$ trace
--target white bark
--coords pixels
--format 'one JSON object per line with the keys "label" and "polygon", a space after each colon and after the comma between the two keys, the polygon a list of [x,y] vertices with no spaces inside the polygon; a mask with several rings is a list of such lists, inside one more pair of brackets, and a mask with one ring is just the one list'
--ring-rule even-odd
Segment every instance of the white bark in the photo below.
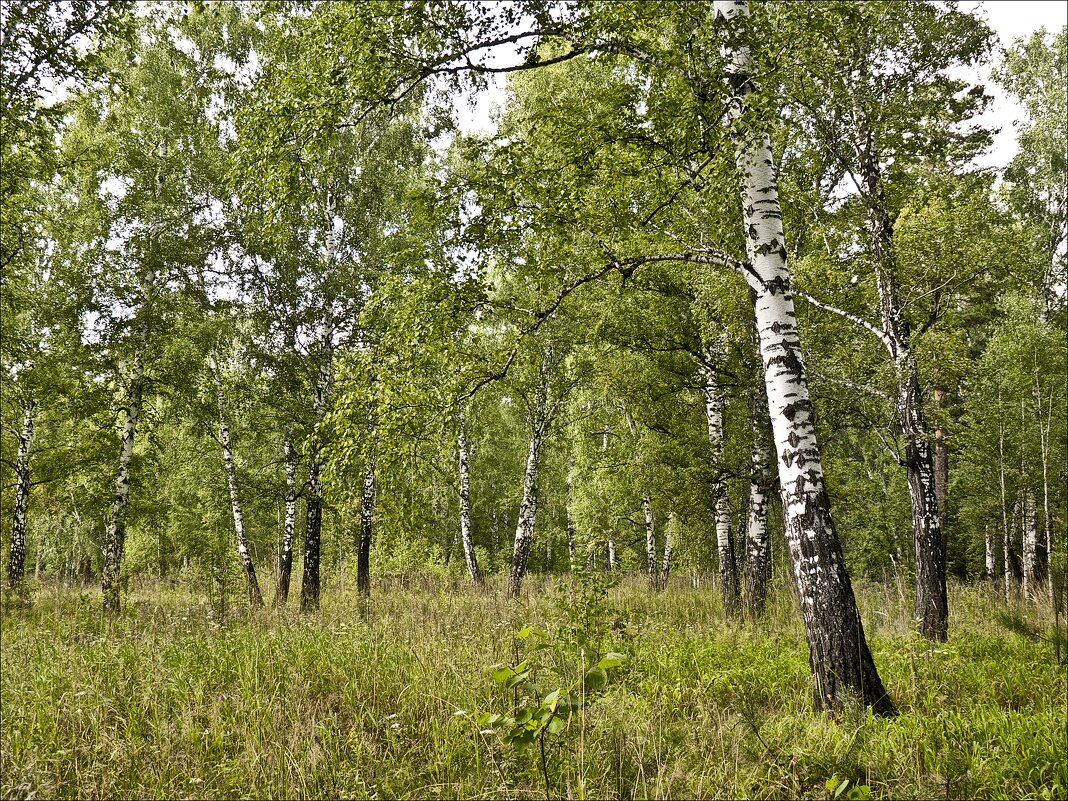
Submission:
{"label": "white bark", "polygon": [[466,563],[470,578],[477,586],[484,583],[473,546],[469,467],[465,425],[465,414],[461,411],[459,415],[458,449],[459,453],[459,490],[460,528],[461,540]]}
{"label": "white bark", "polygon": [[674,510],[669,515],[668,523],[666,529],[664,547],[659,579],[659,585],[661,589],[667,589],[669,582],[674,543],[674,531],[676,522]]}
{"label": "white bark", "polygon": [[1022,561],[1022,581],[1024,598],[1034,598],[1040,585],[1038,570],[1038,538],[1036,522],[1036,514],[1034,493],[1028,488],[1024,493],[1024,498],[1021,505]]}
{"label": "white bark", "polygon": [[726,615],[732,616],[737,613],[739,596],[738,574],[733,541],[731,535],[731,521],[724,467],[724,429],[723,416],[724,398],[720,388],[716,371],[722,359],[723,342],[721,338],[707,345],[703,358],[698,364],[702,380],[702,391],[704,396],[707,428],[711,452],[711,463],[716,475],[713,486],[713,500],[719,561],[719,575]]}
{"label": "white bark", "polygon": [[121,605],[119,582],[125,537],[131,475],[130,471],[136,430],[141,411],[144,376],[142,351],[139,347],[134,354],[123,431],[121,438],[116,489],[106,539],[102,584],[104,612],[117,613]]}
{"label": "white bark", "polygon": [[227,421],[227,408],[218,365],[214,356],[209,356],[209,365],[215,382],[219,417],[219,442],[221,447],[231,504],[231,508],[239,556],[243,572],[245,576],[250,603],[254,607],[263,607],[263,601],[248,543],[239,492],[229,428]]}
{"label": "white bark", "polygon": [[542,442],[547,424],[546,406],[549,363],[551,358],[551,349],[547,349],[540,368],[530,410],[531,434],[525,466],[521,500],[515,534],[512,563],[510,571],[507,590],[509,597],[517,597],[528,566],[533,537],[538,501],[538,475]]}
{"label": "white bark", "polygon": [[991,525],[987,523],[984,530],[985,550],[985,574],[988,582],[993,585],[996,579],[996,559],[994,539]]}
{"label": "white bark", "polygon": [[30,457],[34,431],[35,400],[31,394],[24,402],[22,427],[19,433],[15,469],[16,481],[8,572],[9,588],[17,591],[22,585],[25,568],[26,542],[28,526],[28,505],[31,482]]}
{"label": "white bark", "polygon": [[768,471],[770,460],[770,450],[764,440],[759,425],[754,421],[753,429],[754,441],[751,459],[751,475],[746,538],[745,577],[745,594],[747,611],[751,617],[759,617],[764,611],[771,565],[770,538],[768,527]]}
{"label": "white bark", "polygon": [[650,586],[654,591],[660,589],[658,570],[653,511],[648,493],[644,493],[643,498],[643,508],[645,520],[646,538],[646,550],[648,579]]}
{"label": "white bark", "polygon": [[279,561],[279,581],[273,603],[275,607],[283,606],[287,603],[291,580],[293,548],[296,520],[297,494],[296,474],[297,470],[297,455],[291,436],[287,436],[284,442],[286,488],[284,502],[285,509],[283,527],[283,536]]}
{"label": "white bark", "polygon": [[[775,164],[767,133],[752,134],[736,126],[737,165],[742,179],[742,212],[749,260],[748,282],[755,295],[754,304],[769,407],[777,453],[787,541],[806,632],[817,708],[837,707],[841,691],[856,693],[879,714],[892,714],[896,711],[884,688],[867,645],[855,599],[831,515],[815,433],[812,404],[807,389],[788,270]],[[736,93],[735,121],[741,116],[746,96],[755,90],[750,76],[754,68],[747,47],[732,41],[731,81]],[[726,25],[728,41],[736,36],[738,25],[749,13],[745,0],[715,0],[716,17]]]}

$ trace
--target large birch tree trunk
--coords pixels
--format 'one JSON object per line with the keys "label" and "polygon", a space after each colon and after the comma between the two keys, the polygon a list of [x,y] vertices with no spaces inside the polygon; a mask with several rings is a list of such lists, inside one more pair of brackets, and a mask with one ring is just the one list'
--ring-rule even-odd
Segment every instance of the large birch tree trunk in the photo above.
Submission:
{"label": "large birch tree trunk", "polygon": [[[807,389],[788,270],[775,164],[767,133],[750,134],[741,126],[735,127],[737,162],[743,185],[741,202],[750,267],[747,279],[756,296],[754,304],[769,407],[777,453],[787,543],[801,607],[810,659],[816,708],[838,708],[843,692],[857,695],[878,714],[892,715],[897,712],[884,688],[865,639],[862,624],[831,513],[815,433],[813,407]],[[741,101],[756,89],[751,81],[752,61],[746,46],[733,41],[732,84]],[[716,16],[725,22],[732,40],[738,36],[738,23],[749,15],[746,0],[715,0]]]}
{"label": "large birch tree trunk", "polygon": [[142,351],[140,347],[134,353],[133,363],[127,399],[124,427],[121,439],[115,495],[111,515],[106,534],[102,580],[103,606],[105,613],[118,614],[121,606],[119,581],[126,529],[126,520],[129,498],[134,438],[141,411],[144,377]]}
{"label": "large birch tree trunk", "polygon": [[370,549],[372,540],[375,485],[375,461],[374,456],[370,454],[363,478],[360,509],[360,533],[357,558],[357,582],[358,594],[362,597],[370,597],[370,576],[369,567]]}
{"label": "large birch tree trunk", "polygon": [[481,586],[485,583],[478,565],[473,543],[470,491],[469,457],[466,437],[465,416],[462,410],[459,415],[458,449],[459,455],[459,493],[460,535],[467,568],[472,582],[477,586]]}
{"label": "large birch tree trunk", "polygon": [[255,608],[263,607],[263,600],[250,551],[244,525],[243,512],[239,494],[236,472],[227,417],[227,409],[218,364],[214,357],[209,357],[209,366],[212,371],[215,383],[219,416],[219,442],[221,446],[231,504],[232,514],[238,550],[242,568],[245,578],[250,605]]}
{"label": "large birch tree trunk", "polygon": [[18,435],[18,443],[15,467],[16,481],[8,570],[8,578],[9,588],[14,592],[21,591],[25,568],[26,544],[28,525],[28,506],[31,483],[30,457],[34,430],[35,400],[31,394],[24,402],[23,411],[23,423]]}
{"label": "large birch tree trunk", "polygon": [[286,487],[284,505],[283,535],[279,560],[279,575],[278,584],[272,606],[276,608],[286,605],[290,589],[293,555],[293,547],[296,519],[297,493],[296,477],[297,467],[297,454],[290,435],[284,440],[284,448]]}
{"label": "large birch tree trunk", "polygon": [[729,616],[736,616],[739,606],[739,579],[733,539],[731,535],[731,521],[725,474],[723,467],[724,449],[723,397],[716,372],[720,358],[721,343],[710,344],[705,350],[704,357],[699,363],[705,406],[708,435],[711,451],[711,462],[716,475],[713,486],[713,496],[720,581],[725,613]]}

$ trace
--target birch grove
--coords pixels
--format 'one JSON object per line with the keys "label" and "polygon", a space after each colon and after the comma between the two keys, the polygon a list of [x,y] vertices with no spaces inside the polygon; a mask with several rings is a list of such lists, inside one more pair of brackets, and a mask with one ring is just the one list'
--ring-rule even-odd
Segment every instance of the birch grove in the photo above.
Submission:
{"label": "birch grove", "polygon": [[[38,52],[20,38],[5,91],[0,366],[0,507],[10,539],[5,595],[33,604],[51,585],[100,584],[87,606],[130,615],[156,586],[206,599],[203,617],[221,628],[239,617],[284,621],[293,592],[306,626],[352,601],[372,617],[414,587],[474,598],[515,620],[554,596],[568,616],[585,609],[579,662],[588,673],[630,623],[605,611],[637,586],[650,613],[683,607],[713,636],[723,624],[758,639],[790,607],[800,614],[814,709],[845,717],[854,699],[880,717],[897,714],[898,648],[871,599],[909,583],[911,623],[926,640],[954,644],[959,587],[989,596],[991,626],[1062,613],[1066,571],[1068,369],[1062,100],[1064,32],[1040,32],[1000,49],[984,15],[954,4],[854,2],[479,3],[144,6],[120,19],[52,15],[19,0],[12,8],[86,41]],[[1016,156],[998,156],[984,112],[1007,96],[1017,97]],[[494,84],[496,110],[481,128],[463,102]],[[579,629],[528,623],[541,636],[580,641]],[[541,770],[558,757],[543,736]]]}

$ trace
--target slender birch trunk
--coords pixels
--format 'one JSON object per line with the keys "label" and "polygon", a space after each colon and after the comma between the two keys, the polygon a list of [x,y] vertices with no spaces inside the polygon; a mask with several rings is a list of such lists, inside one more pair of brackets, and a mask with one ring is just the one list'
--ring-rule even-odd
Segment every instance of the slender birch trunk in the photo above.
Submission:
{"label": "slender birch trunk", "polygon": [[719,386],[716,370],[721,359],[722,340],[707,346],[699,364],[702,380],[702,391],[704,396],[708,435],[711,451],[711,460],[716,476],[713,486],[713,500],[715,513],[717,545],[719,560],[719,573],[725,613],[731,618],[739,612],[739,579],[733,539],[731,535],[731,522],[726,480],[723,468],[724,454],[723,394]]}
{"label": "slender birch trunk", "polygon": [[[998,442],[999,458],[998,462],[999,480],[1002,520],[1002,535],[1004,594],[1004,598],[1007,604],[1010,599],[1011,566],[1010,553],[1010,529],[1008,515],[1005,468],[1004,439],[1004,423],[999,413],[999,437]],[[998,407],[1000,413],[1001,405],[1001,394],[999,388],[998,397]]]}
{"label": "slender birch trunk", "polygon": [[674,541],[674,530],[676,526],[676,520],[674,511],[670,511],[665,534],[665,539],[659,578],[659,585],[661,589],[667,589],[669,583]]}
{"label": "slender birch trunk", "polygon": [[28,524],[28,506],[31,483],[30,457],[34,432],[35,398],[31,395],[26,398],[23,408],[23,424],[18,436],[18,444],[15,467],[16,481],[8,571],[8,583],[11,590],[16,592],[21,591],[25,568],[26,543]]}
{"label": "slender birch trunk", "polygon": [[512,561],[507,588],[508,597],[518,597],[523,579],[527,570],[532,543],[538,502],[538,475],[540,463],[540,453],[546,426],[546,414],[547,388],[550,353],[546,353],[540,368],[531,409],[531,435],[525,467],[521,500],[517,522]]}
{"label": "slender birch trunk", "polygon": [[1024,597],[1032,600],[1036,597],[1040,582],[1040,577],[1038,567],[1038,538],[1036,522],[1036,514],[1034,494],[1031,489],[1027,489],[1024,493],[1021,509],[1022,569],[1022,585]]}
{"label": "slender birch trunk", "polygon": [[654,591],[660,591],[660,587],[654,524],[654,518],[649,495],[646,492],[643,496],[643,508],[645,520],[646,540],[647,571],[650,588]]}
{"label": "slender birch trunk", "polygon": [[283,529],[283,535],[279,560],[279,573],[278,584],[272,606],[278,608],[287,604],[290,587],[293,556],[293,547],[296,519],[297,493],[296,475],[297,471],[297,454],[291,436],[287,436],[284,442],[286,488],[284,502],[285,507]]}
{"label": "slender birch trunk", "polygon": [[484,581],[473,545],[470,488],[469,463],[464,414],[462,410],[459,415],[458,449],[459,455],[459,490],[460,534],[467,568],[472,582],[477,586],[482,586]]}
{"label": "slender birch trunk", "polygon": [[[323,487],[320,475],[321,467],[317,445],[313,441],[309,448],[309,474],[305,529],[304,559],[301,594],[301,611],[319,610],[321,585],[320,571]],[[316,420],[320,422],[324,419],[326,408],[326,398],[329,386],[332,357],[332,350],[328,341],[326,359],[321,367],[315,389],[314,407]]]}
{"label": "slender birch trunk", "polygon": [[765,609],[768,583],[771,577],[771,542],[768,527],[768,501],[770,452],[759,426],[754,422],[753,430],[754,438],[751,460],[751,477],[748,510],[748,525],[746,535],[745,582],[745,596],[746,612],[750,618],[755,619],[763,615]]}
{"label": "slender birch trunk", "polygon": [[[856,693],[878,714],[892,715],[897,712],[882,683],[869,650],[833,520],[825,486],[797,330],[778,195],[775,163],[766,132],[754,135],[737,125],[735,129],[738,168],[743,180],[742,205],[750,267],[747,279],[756,296],[754,303],[770,413],[778,457],[786,538],[803,615],[813,680],[815,707],[839,707],[841,692]],[[751,80],[752,60],[747,47],[733,42],[732,85],[741,101],[756,89]],[[733,40],[736,26],[749,15],[746,0],[715,0],[716,17],[724,21]]]}
{"label": "slender birch trunk", "polygon": [[102,583],[104,613],[117,614],[121,606],[119,581],[125,537],[131,475],[130,471],[137,424],[141,411],[144,377],[142,351],[140,347],[134,353],[123,431],[121,439],[115,494],[112,511],[106,535]]}
{"label": "slender birch trunk", "polygon": [[309,457],[309,475],[306,505],[304,551],[304,556],[300,607],[302,611],[311,611],[319,609],[322,506],[323,489],[320,474],[320,464],[313,445]]}
{"label": "slender birch trunk", "polygon": [[373,455],[368,457],[368,462],[364,475],[361,495],[360,514],[360,534],[357,559],[357,582],[358,594],[362,597],[370,597],[370,584],[369,561],[372,538],[372,530],[375,488],[375,460]]}
{"label": "slender birch trunk", "polygon": [[209,356],[209,365],[215,382],[219,417],[219,442],[221,446],[231,504],[232,514],[238,550],[242,568],[245,578],[250,605],[255,608],[261,608],[264,604],[249,547],[244,525],[243,512],[239,494],[236,472],[227,417],[227,408],[218,365],[214,356]]}
{"label": "slender birch trunk", "polygon": [[985,573],[987,581],[992,587],[996,585],[996,559],[994,539],[992,528],[989,522],[985,526],[984,530],[985,550]]}
{"label": "slender birch trunk", "polygon": [[616,556],[616,550],[614,538],[610,536],[607,539],[607,567],[610,572],[615,570]]}
{"label": "slender birch trunk", "polygon": [[930,640],[945,641],[948,633],[948,604],[946,578],[946,555],[942,529],[944,502],[940,504],[935,470],[936,462],[931,445],[932,437],[925,415],[917,364],[911,348],[909,325],[903,314],[897,277],[897,267],[893,244],[893,223],[887,210],[877,154],[871,145],[861,166],[864,193],[868,206],[868,225],[873,247],[877,288],[883,330],[887,336],[895,373],[898,422],[905,439],[905,466],[910,499],[915,565],[915,598],[914,617],[920,621],[921,634]]}

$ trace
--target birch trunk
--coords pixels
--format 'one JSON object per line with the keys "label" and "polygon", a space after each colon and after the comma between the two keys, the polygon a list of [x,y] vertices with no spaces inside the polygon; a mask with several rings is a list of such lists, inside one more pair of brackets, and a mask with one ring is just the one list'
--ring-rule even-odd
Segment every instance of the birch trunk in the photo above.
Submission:
{"label": "birch trunk", "polygon": [[227,408],[218,366],[214,357],[210,357],[208,362],[215,380],[219,418],[219,440],[222,452],[231,504],[232,514],[238,550],[242,568],[245,578],[250,605],[256,609],[264,606],[263,600],[250,551],[244,525],[243,512],[238,489],[238,485],[229,429],[227,421]]}
{"label": "birch trunk", "polygon": [[357,582],[358,594],[362,597],[370,597],[370,584],[369,561],[372,538],[372,530],[375,488],[375,458],[370,455],[364,475],[361,495],[360,514],[360,534],[357,559]]}
{"label": "birch trunk", "polygon": [[[319,610],[321,585],[320,574],[321,550],[322,508],[323,487],[320,475],[321,468],[317,446],[313,442],[309,449],[309,474],[304,547],[304,561],[301,592],[301,611]],[[326,358],[320,369],[315,388],[314,408],[316,421],[320,422],[324,419],[326,408],[326,397],[329,386],[332,357],[332,349],[328,340],[326,344]]]}
{"label": "birch trunk", "polygon": [[478,564],[473,544],[470,490],[469,463],[464,414],[461,410],[459,417],[458,449],[459,453],[459,496],[460,518],[460,533],[466,564],[471,580],[477,586],[481,586],[485,583]]}
{"label": "birch trunk", "polygon": [[121,606],[119,581],[125,537],[131,475],[131,466],[136,429],[141,410],[144,379],[142,352],[139,347],[134,354],[132,370],[127,400],[124,428],[121,439],[115,494],[111,516],[106,534],[102,582],[104,613],[117,614]]}
{"label": "birch trunk", "polygon": [[30,456],[34,431],[35,399],[31,394],[25,401],[23,411],[23,424],[19,433],[15,469],[16,481],[8,572],[8,583],[11,590],[17,592],[21,590],[25,569],[26,543],[28,524],[28,506],[31,482]]}
{"label": "birch trunk", "polygon": [[[998,443],[999,453],[999,482],[1002,517],[1003,582],[1004,596],[1006,603],[1010,600],[1011,586],[1011,533],[1007,500],[1004,447],[1004,423],[999,416],[999,439]],[[999,389],[999,409],[1001,398]]]}
{"label": "birch trunk", "polygon": [[610,536],[607,540],[607,564],[609,572],[615,570],[616,555],[615,540]]}
{"label": "birch trunk", "polygon": [[868,205],[868,225],[872,243],[881,320],[894,365],[898,422],[905,440],[905,464],[910,500],[915,566],[915,596],[914,617],[920,621],[920,633],[929,640],[944,641],[948,633],[948,604],[946,580],[946,555],[942,529],[944,503],[940,504],[930,430],[925,415],[917,364],[911,348],[909,323],[903,315],[893,243],[893,223],[887,209],[878,162],[878,155],[870,144],[861,168],[865,199]]}
{"label": "birch trunk", "polygon": [[713,497],[719,565],[719,573],[725,613],[729,616],[735,616],[739,608],[739,580],[733,540],[731,534],[731,523],[726,481],[723,464],[724,455],[723,395],[720,389],[716,371],[720,358],[721,343],[713,343],[706,348],[703,359],[699,364],[702,380],[708,435],[711,451],[711,462],[716,475],[713,486]]}
{"label": "birch trunk", "polygon": [[[803,617],[810,658],[816,708],[838,708],[843,692],[855,693],[878,714],[892,715],[897,712],[884,688],[865,639],[858,609],[832,518],[815,433],[813,413],[802,360],[788,270],[775,164],[767,133],[749,134],[740,126],[735,129],[738,167],[743,180],[742,207],[750,266],[748,280],[756,295],[754,303],[770,413],[778,458],[786,538]],[[732,84],[741,100],[755,89],[751,81],[752,62],[746,46],[734,44]],[[745,0],[715,0],[716,14],[728,25],[728,35],[733,35],[736,23],[749,15]]]}
{"label": "birch trunk", "polygon": [[308,492],[306,503],[304,557],[300,605],[301,611],[316,611],[320,605],[320,569],[321,547],[322,497],[323,490],[320,475],[320,465],[313,446],[312,452],[309,456],[309,469]]}
{"label": "birch trunk", "polygon": [[992,587],[996,585],[996,558],[994,540],[991,526],[988,522],[985,527],[984,535],[985,545],[985,573],[987,581]]}
{"label": "birch trunk", "polygon": [[675,520],[675,514],[673,511],[669,513],[669,519],[666,529],[664,547],[662,558],[662,562],[660,570],[659,583],[661,589],[667,589],[670,577],[671,563],[673,552]]}
{"label": "birch trunk", "polygon": [[507,591],[509,597],[518,597],[528,565],[532,545],[538,500],[538,476],[541,447],[546,425],[546,402],[549,361],[548,355],[543,361],[540,369],[531,410],[531,435],[525,467],[521,499],[515,534],[512,562],[508,580]]}
{"label": "birch trunk", "polygon": [[650,587],[653,591],[660,591],[660,587],[654,524],[654,519],[649,495],[646,492],[643,496],[643,505],[646,533],[646,550],[648,579]]}
{"label": "birch trunk", "polygon": [[762,616],[766,607],[767,587],[771,574],[771,564],[770,533],[768,529],[768,501],[770,452],[758,425],[754,425],[754,440],[751,461],[752,476],[750,486],[746,539],[745,578],[745,601],[747,614],[753,619]]}
{"label": "birch trunk", "polygon": [[293,543],[295,530],[297,497],[296,475],[297,469],[297,454],[291,438],[287,436],[284,443],[286,487],[284,503],[285,507],[283,529],[283,536],[279,561],[279,580],[272,606],[276,608],[286,605],[290,589],[293,554]]}
{"label": "birch trunk", "polygon": [[1034,493],[1028,488],[1024,493],[1024,497],[1021,506],[1022,562],[1022,584],[1024,597],[1034,600],[1041,582],[1038,567],[1038,536],[1036,522],[1036,514]]}

